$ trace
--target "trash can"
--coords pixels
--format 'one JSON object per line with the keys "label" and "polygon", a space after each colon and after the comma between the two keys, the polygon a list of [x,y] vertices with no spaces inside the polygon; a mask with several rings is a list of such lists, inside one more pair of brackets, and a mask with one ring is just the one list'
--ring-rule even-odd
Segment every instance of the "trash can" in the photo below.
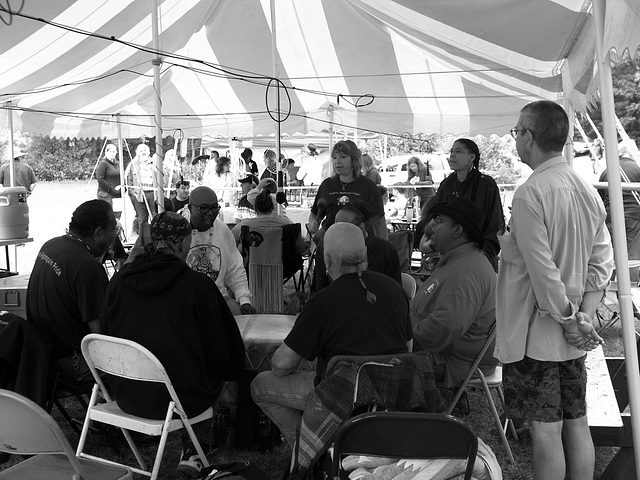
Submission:
{"label": "trash can", "polygon": [[21,187],[12,187],[0,188],[0,240],[3,240],[29,237],[29,211],[27,203],[27,188]]}

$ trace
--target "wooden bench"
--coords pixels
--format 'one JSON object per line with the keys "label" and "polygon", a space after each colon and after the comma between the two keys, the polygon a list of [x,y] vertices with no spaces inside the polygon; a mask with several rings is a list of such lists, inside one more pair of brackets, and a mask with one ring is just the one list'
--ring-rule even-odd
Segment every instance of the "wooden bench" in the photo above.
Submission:
{"label": "wooden bench", "polygon": [[621,417],[615,392],[607,365],[602,346],[601,346],[587,354],[587,359],[585,363],[587,370],[587,415],[588,423],[592,430],[595,428],[618,428],[624,426]]}
{"label": "wooden bench", "polygon": [[[594,354],[590,353],[587,361],[588,371],[587,401],[588,409],[587,415],[594,445],[599,446],[610,446],[621,447],[601,476],[600,480],[636,480],[636,474],[630,413],[626,412],[629,402],[629,398],[626,377],[625,357],[604,357],[601,353],[602,349],[598,348],[595,352],[601,352]],[[612,404],[609,388],[613,388],[615,403]],[[608,380],[603,373],[602,358],[605,362]],[[605,390],[609,393],[600,393],[598,389]],[[591,374],[596,378],[592,381]]]}

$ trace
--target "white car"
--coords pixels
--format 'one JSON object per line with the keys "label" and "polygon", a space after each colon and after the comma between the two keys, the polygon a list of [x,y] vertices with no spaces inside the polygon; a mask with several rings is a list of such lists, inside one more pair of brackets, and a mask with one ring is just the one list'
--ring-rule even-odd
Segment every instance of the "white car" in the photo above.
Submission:
{"label": "white car", "polygon": [[425,165],[429,162],[431,176],[435,185],[440,184],[451,172],[448,163],[446,154],[409,154],[391,157],[382,162],[378,169],[379,170],[383,185],[388,186],[398,183],[402,183],[407,182],[408,176],[408,170],[407,161],[412,157],[418,157]]}

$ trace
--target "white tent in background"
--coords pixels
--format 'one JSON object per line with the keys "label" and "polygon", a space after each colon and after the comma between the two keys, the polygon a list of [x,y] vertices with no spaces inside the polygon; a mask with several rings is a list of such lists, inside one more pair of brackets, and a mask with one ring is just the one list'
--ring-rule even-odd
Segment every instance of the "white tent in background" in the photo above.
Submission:
{"label": "white tent in background", "polygon": [[[505,134],[516,122],[521,107],[532,100],[547,99],[563,103],[571,118],[601,94],[608,172],[618,172],[609,57],[619,57],[627,49],[635,54],[640,44],[640,0],[482,0],[147,0],[31,0],[21,3],[20,12],[0,12],[0,100],[12,114],[14,129],[62,137],[91,137],[103,135],[104,122],[114,122],[117,113],[130,134],[153,136],[160,122],[166,135],[179,128],[188,137],[231,137],[344,130],[405,134]],[[609,175],[622,317],[638,477],[640,472],[640,383],[628,278],[620,177]],[[159,5],[159,37],[152,34],[154,3]],[[0,127],[9,125],[8,115],[1,115]],[[157,57],[160,61],[155,74],[151,60]],[[161,118],[154,118],[162,99]],[[276,127],[273,117],[285,116]]]}

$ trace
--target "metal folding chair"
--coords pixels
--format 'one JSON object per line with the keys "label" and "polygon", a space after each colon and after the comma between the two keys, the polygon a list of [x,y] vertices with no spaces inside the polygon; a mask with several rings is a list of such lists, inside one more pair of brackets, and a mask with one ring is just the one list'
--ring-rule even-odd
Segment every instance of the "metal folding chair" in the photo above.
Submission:
{"label": "metal folding chair", "polygon": [[[195,417],[188,418],[169,377],[165,369],[156,357],[149,350],[133,341],[99,334],[89,334],[83,338],[81,346],[83,354],[96,382],[93,389],[77,450],[77,456],[107,463],[122,464],[86,454],[83,450],[91,422],[95,421],[115,426],[121,429],[141,468],[130,467],[134,472],[148,476],[153,480],[157,477],[168,435],[172,431],[185,428],[205,467],[210,466],[191,425],[213,417],[213,407]],[[164,383],[171,399],[167,406],[166,419],[157,420],[140,417],[123,412],[109,394],[97,370],[113,375],[133,380],[160,383]],[[129,429],[152,436],[161,436],[153,467],[150,472],[130,434]],[[98,403],[98,393],[105,399],[106,403]],[[141,397],[140,402],[146,400]]]}
{"label": "metal folding chair", "polygon": [[471,479],[478,446],[477,437],[465,422],[449,415],[411,412],[372,412],[359,415],[345,422],[338,431],[335,439],[332,466],[332,479],[348,478],[341,467],[341,460],[348,455],[369,455],[402,459],[428,459],[433,458],[462,459],[466,460],[465,480]]}
{"label": "metal folding chair", "polygon": [[499,364],[492,375],[485,376],[479,367],[479,365],[487,351],[494,343],[496,335],[496,326],[494,324],[486,341],[483,347],[477,356],[461,386],[457,389],[447,408],[446,413],[451,414],[461,396],[467,387],[481,388],[484,392],[501,439],[504,445],[511,464],[515,466],[515,461],[508,441],[506,437],[506,431],[509,430],[516,441],[519,439],[512,419],[506,418],[504,426],[501,421],[492,395],[492,389],[497,392],[504,411],[505,407],[504,395],[502,388],[502,368]]}
{"label": "metal folding chair", "polygon": [[132,479],[131,470],[124,466],[117,466],[76,457],[72,448],[61,429],[52,417],[34,402],[14,392],[0,389],[0,451],[20,455],[34,455],[34,456],[0,472],[0,479],[67,480],[71,478],[75,480],[90,479]]}

